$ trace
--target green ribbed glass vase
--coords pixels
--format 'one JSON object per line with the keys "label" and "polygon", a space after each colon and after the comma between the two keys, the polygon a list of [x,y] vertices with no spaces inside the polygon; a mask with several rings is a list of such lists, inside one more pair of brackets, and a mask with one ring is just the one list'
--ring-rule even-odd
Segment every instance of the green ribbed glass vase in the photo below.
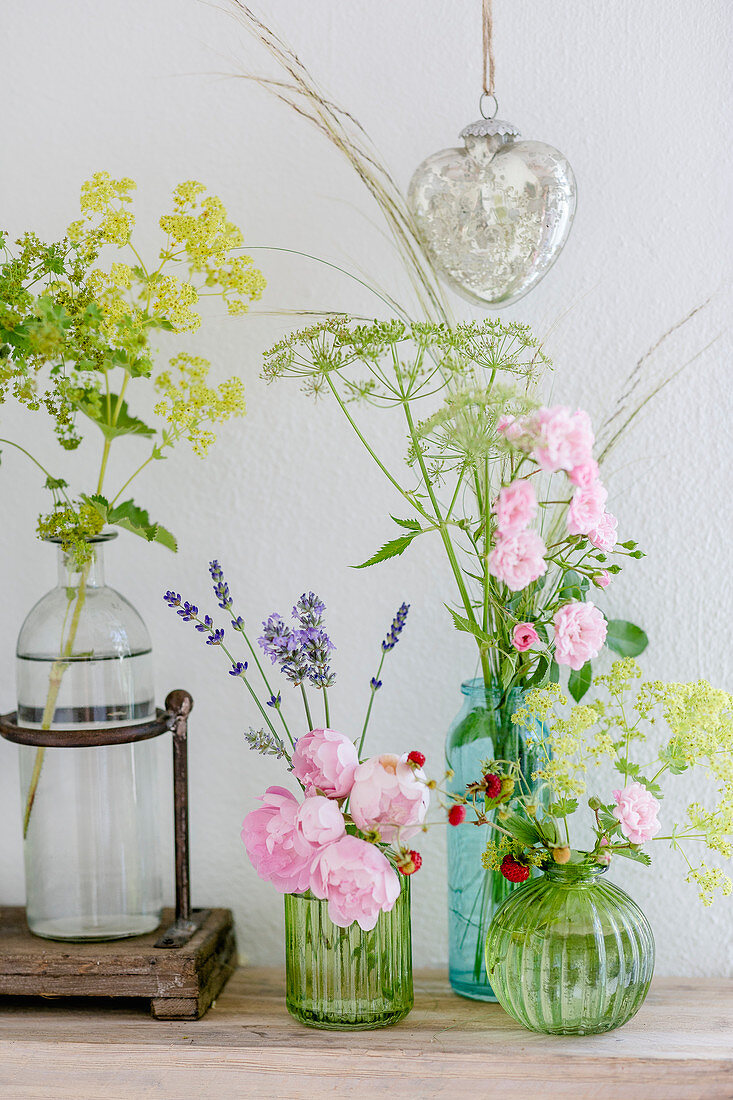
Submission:
{"label": "green ribbed glass vase", "polygon": [[337,927],[329,918],[326,904],[309,893],[285,895],[286,1001],[289,1012],[302,1023],[312,1027],[337,1030],[366,1030],[391,1025],[404,1018],[413,1007],[410,887],[409,879],[401,876],[401,892],[391,912],[381,912],[374,930],[364,933],[356,922],[348,928]]}
{"label": "green ribbed glass vase", "polygon": [[554,864],[538,879],[529,881],[508,897],[493,917],[486,940],[486,964],[490,982],[502,1008],[527,1029],[551,1034],[578,1035],[599,1033],[622,1026],[638,1011],[646,996],[653,972],[655,953],[652,930],[642,910],[624,891],[601,877],[605,868]]}

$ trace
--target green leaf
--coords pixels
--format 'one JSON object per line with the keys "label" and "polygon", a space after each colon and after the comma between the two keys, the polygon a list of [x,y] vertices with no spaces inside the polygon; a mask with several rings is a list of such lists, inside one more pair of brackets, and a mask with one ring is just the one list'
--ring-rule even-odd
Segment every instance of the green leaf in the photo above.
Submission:
{"label": "green leaf", "polygon": [[100,495],[84,496],[85,501],[95,507],[105,522],[122,528],[151,542],[157,542],[174,552],[177,552],[177,541],[171,532],[160,524],[151,522],[147,511],[138,507],[131,499],[111,508],[107,499]]}
{"label": "green leaf", "polygon": [[628,762],[624,760],[614,760],[614,765],[619,772],[627,778],[631,778],[635,780],[639,777],[640,767],[639,763]]}
{"label": "green leaf", "polygon": [[556,817],[565,817],[570,815],[577,810],[579,804],[577,799],[569,798],[561,798],[550,803],[547,808],[547,813]]}
{"label": "green leaf", "polygon": [[542,835],[535,822],[526,818],[521,817],[515,814],[510,814],[509,817],[501,820],[501,826],[509,832],[513,838],[517,840],[524,845],[531,846],[541,841]]}
{"label": "green leaf", "polygon": [[366,568],[385,560],[401,555],[409,546],[412,541],[420,532],[397,537],[383,545],[372,557],[359,565],[352,567],[359,569]]}
{"label": "green leaf", "polygon": [[619,826],[619,820],[606,808],[598,810],[598,819],[604,831],[609,832],[616,830]]}
{"label": "green leaf", "polygon": [[[127,434],[134,434],[150,437],[155,435],[155,429],[149,427],[143,421],[129,413],[127,403],[123,400],[119,405],[116,421],[114,425],[107,422],[107,406],[106,399],[96,389],[88,389],[81,392],[75,403],[77,408],[98,426],[108,441]],[[117,395],[110,394],[111,408],[115,410],[119,399]]]}
{"label": "green leaf", "polygon": [[633,860],[647,866],[651,865],[652,859],[646,852],[629,848],[613,848],[613,856],[622,856]]}
{"label": "green leaf", "polygon": [[559,667],[556,661],[553,659],[550,665],[549,677],[549,681],[553,683],[559,683],[560,671]]}
{"label": "green leaf", "polygon": [[562,585],[558,593],[558,597],[560,601],[569,600],[583,600],[585,594],[588,590],[590,582],[587,577],[583,576],[571,568],[564,573],[563,578]]}
{"label": "green leaf", "polygon": [[642,776],[638,776],[638,782],[641,783],[654,797],[658,799],[663,799],[663,792],[661,786],[656,782],[649,780]]}
{"label": "green leaf", "polygon": [[515,674],[518,655],[517,651],[505,657],[501,665],[500,678],[502,686],[505,688],[509,686]]}
{"label": "green leaf", "polygon": [[495,646],[495,640],[492,636],[485,632],[474,622],[460,615],[446,603],[446,607],[452,617],[455,628],[460,631],[470,633],[488,648]]}
{"label": "green leaf", "polygon": [[625,620],[607,620],[607,630],[606,645],[615,652],[626,657],[634,657],[642,653],[648,644],[648,637],[642,629],[634,624]]}
{"label": "green leaf", "polygon": [[419,521],[412,519],[403,519],[390,515],[394,522],[406,529],[418,533],[422,532],[422,529]]}
{"label": "green leaf", "polygon": [[536,668],[532,676],[526,682],[525,687],[531,689],[543,687],[549,678],[550,660],[546,654],[541,654],[538,661]]}
{"label": "green leaf", "polygon": [[672,774],[680,774],[688,769],[688,764],[683,755],[673,741],[659,751],[659,760],[668,767]]}
{"label": "green leaf", "polygon": [[569,677],[568,684],[568,688],[570,695],[578,703],[587,692],[592,682],[592,666],[591,661],[587,661],[579,671],[572,670]]}

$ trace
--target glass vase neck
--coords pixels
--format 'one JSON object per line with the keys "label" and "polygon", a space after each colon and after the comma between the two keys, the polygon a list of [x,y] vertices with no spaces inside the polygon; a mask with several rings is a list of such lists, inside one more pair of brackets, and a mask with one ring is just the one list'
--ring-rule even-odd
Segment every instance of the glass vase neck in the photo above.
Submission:
{"label": "glass vase neck", "polygon": [[65,588],[78,588],[84,581],[86,588],[100,588],[105,586],[104,567],[104,544],[117,536],[115,532],[87,540],[83,550],[68,549],[57,543],[58,586]]}
{"label": "glass vase neck", "polygon": [[607,870],[606,866],[598,864],[561,864],[551,863],[543,869],[545,878],[552,882],[570,886],[579,885],[590,885],[596,882]]}
{"label": "glass vase neck", "polygon": [[482,676],[461,682],[461,691],[472,703],[477,702],[497,708],[502,702],[519,704],[523,698],[524,690],[519,687],[514,687],[507,694],[498,682],[492,679],[487,683]]}

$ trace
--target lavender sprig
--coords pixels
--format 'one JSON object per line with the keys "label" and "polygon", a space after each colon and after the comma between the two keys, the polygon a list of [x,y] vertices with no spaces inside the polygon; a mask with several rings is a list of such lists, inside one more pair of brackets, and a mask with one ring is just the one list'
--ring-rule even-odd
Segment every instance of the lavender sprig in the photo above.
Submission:
{"label": "lavender sprig", "polygon": [[283,742],[276,734],[268,732],[262,729],[255,731],[251,726],[249,731],[244,734],[244,738],[250,748],[263,755],[273,756],[277,759],[286,758],[289,762],[290,758],[287,753]]}
{"label": "lavender sprig", "polygon": [[381,674],[386,654],[395,648],[398,642],[406,621],[410,605],[403,602],[397,611],[385,638],[381,644],[381,655],[379,664],[376,674],[370,680],[370,696],[358,750],[360,759],[376,693],[382,686]]}

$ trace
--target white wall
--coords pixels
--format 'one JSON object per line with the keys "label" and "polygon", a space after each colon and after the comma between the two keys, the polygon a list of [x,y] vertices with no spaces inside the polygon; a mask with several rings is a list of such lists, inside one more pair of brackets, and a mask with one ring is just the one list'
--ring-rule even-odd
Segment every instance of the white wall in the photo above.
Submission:
{"label": "white wall", "polygon": [[[425,540],[406,557],[367,573],[348,569],[381,544],[396,502],[331,406],[314,407],[288,382],[268,389],[259,379],[260,351],[290,324],[283,318],[228,319],[216,313],[191,344],[214,360],[220,376],[239,371],[249,387],[249,416],[224,432],[208,462],[184,453],[150,471],[135,494],[181,538],[178,557],[126,537],[108,549],[109,577],[143,611],[154,637],[160,698],[173,686],[186,685],[195,696],[191,787],[194,901],[235,907],[242,953],[274,963],[282,956],[281,900],[249,867],[239,841],[239,824],[259,791],[282,778],[276,765],[246,752],[240,736],[252,716],[211,650],[162,605],[167,586],[207,604],[209,557],[220,556],[245,615],[255,623],[274,607],[285,611],[305,587],[323,594],[339,649],[334,722],[352,732],[361,713],[378,641],[403,596],[414,605],[407,630],[387,672],[373,731],[374,749],[423,747],[438,770],[444,732],[459,702],[458,681],[474,671],[471,645],[450,629],[442,603],[452,595],[439,547]],[[717,301],[661,350],[660,369],[671,369],[722,332],[722,289],[730,276],[730,14],[725,0],[619,0],[497,1],[495,15],[500,109],[528,135],[554,143],[570,158],[579,182],[579,211],[564,254],[538,290],[502,316],[526,320],[549,335],[557,399],[586,404],[596,416],[609,406],[631,365],[662,333],[712,293]],[[239,65],[265,71],[268,60],[218,7],[189,0],[34,0],[3,5],[1,19],[3,104],[0,224],[53,237],[75,216],[79,183],[100,167],[137,179],[142,242],[154,247],[155,218],[177,180],[200,178],[224,199],[250,242],[296,248],[367,271],[399,294],[405,291],[400,271],[380,232],[379,215],[353,175],[315,132],[253,85],[226,77]],[[731,690],[730,350],[722,340],[658,398],[606,473],[624,534],[639,539],[649,555],[608,590],[607,611],[642,622],[651,636],[647,671],[668,678],[706,677]],[[475,115],[480,78],[478,0],[374,0],[370,3],[272,0],[259,6],[291,42],[326,89],[360,117],[403,186],[422,157],[449,144]],[[649,914],[657,935],[660,973],[733,974],[733,897],[703,911],[676,855],[660,850],[653,873],[632,865],[616,872]],[[13,642],[26,611],[55,576],[51,550],[34,541],[35,516],[46,503],[34,471],[6,447],[0,471],[3,630],[0,701],[13,707]],[[342,308],[373,313],[375,303],[331,271],[280,255],[257,253],[270,281],[263,309]],[[416,962],[443,963],[446,956],[443,836],[438,828],[424,843],[424,868],[415,881]],[[15,751],[0,744],[0,902],[21,903],[23,886]],[[48,427],[3,408],[1,434],[30,439]],[[48,438],[38,438],[38,453],[57,470],[63,465]],[[92,449],[84,447],[65,468],[80,475]],[[373,428],[394,451],[401,445],[378,419]],[[479,315],[456,299],[459,316]]]}

